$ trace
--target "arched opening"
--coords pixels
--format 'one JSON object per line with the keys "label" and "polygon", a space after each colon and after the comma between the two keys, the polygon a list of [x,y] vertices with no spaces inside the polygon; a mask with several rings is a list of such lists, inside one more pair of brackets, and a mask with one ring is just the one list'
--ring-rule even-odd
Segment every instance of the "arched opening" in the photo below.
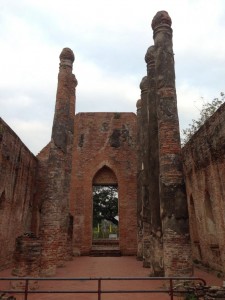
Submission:
{"label": "arched opening", "polygon": [[5,192],[4,190],[0,196],[0,209],[4,209],[5,203],[6,201]]}
{"label": "arched opening", "polygon": [[119,237],[119,219],[118,196],[118,184],[116,176],[114,172],[107,166],[103,166],[94,176],[92,186],[93,184],[93,237],[92,241],[106,239],[117,240]]}
{"label": "arched opening", "polygon": [[206,228],[208,235],[209,247],[211,251],[213,262],[213,264],[216,264],[217,266],[221,266],[222,262],[221,261],[221,255],[219,246],[218,241],[218,236],[216,226],[216,221],[214,215],[213,206],[213,202],[211,197],[208,191],[206,189],[205,194],[205,216],[206,216],[205,220],[206,224]]}
{"label": "arched opening", "polygon": [[192,229],[192,238],[194,242],[199,242],[198,226],[197,221],[195,207],[193,199],[193,197],[191,194],[190,199],[190,214]]}
{"label": "arched opening", "polygon": [[216,226],[214,217],[213,212],[211,200],[208,191],[205,191],[205,206],[206,220],[206,224],[208,233],[215,236],[216,234]]}
{"label": "arched opening", "polygon": [[197,257],[194,258],[201,261],[202,259],[202,255],[200,243],[199,238],[198,228],[199,228],[197,221],[195,206],[192,194],[190,196],[190,223],[192,234],[192,240],[195,247],[193,255]]}

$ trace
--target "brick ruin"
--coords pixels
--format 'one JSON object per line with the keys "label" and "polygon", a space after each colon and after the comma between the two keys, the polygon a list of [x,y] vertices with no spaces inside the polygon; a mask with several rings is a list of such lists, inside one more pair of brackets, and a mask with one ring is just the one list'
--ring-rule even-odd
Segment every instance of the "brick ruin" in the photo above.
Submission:
{"label": "brick ruin", "polygon": [[6,123],[0,117],[0,270],[13,265],[13,274],[19,276],[54,276],[57,267],[64,266],[65,261],[71,260],[75,251],[83,255],[89,255],[92,247],[92,190],[94,185],[114,185],[118,186],[119,212],[119,245],[122,255],[137,255],[138,259],[143,261],[143,266],[149,268],[151,276],[188,276],[192,274],[192,260],[225,273],[224,236],[225,232],[224,217],[224,186],[223,181],[225,170],[225,104],[218,110],[181,150],[180,144],[179,125],[177,110],[171,20],[167,12],[161,11],[156,14],[152,22],[154,45],[149,47],[146,54],[147,74],[140,83],[141,98],[137,103],[137,114],[120,112],[88,113],[75,113],[75,94],[77,81],[72,72],[75,54],[68,48],[64,48],[60,56],[57,93],[51,140],[47,146],[35,157]]}
{"label": "brick ruin", "polygon": [[71,199],[75,199],[71,203],[71,212],[74,216],[74,242],[82,254],[90,254],[92,243],[92,187],[97,184],[118,186],[119,220],[119,236],[120,250],[123,255],[132,255],[136,254],[136,160],[136,117],[134,113],[108,113],[78,113],[75,117],[75,128],[73,157],[72,174]]}
{"label": "brick ruin", "polygon": [[224,184],[225,168],[225,105],[224,103],[205,123],[194,135],[190,141],[185,146],[182,150],[184,165],[190,222],[190,231],[192,244],[193,258],[196,263],[216,270],[220,272],[224,273],[225,269],[225,226],[224,222],[225,210],[225,186]]}
{"label": "brick ruin", "polygon": [[12,258],[15,247],[15,242],[16,238],[25,232],[30,231],[32,224],[32,215],[34,208],[34,204],[33,204],[36,187],[36,176],[38,164],[38,160],[21,141],[12,129],[0,118],[0,268],[2,269],[10,266],[12,262]]}
{"label": "brick ruin", "polygon": [[145,58],[147,65],[147,77],[144,77],[140,85],[141,91],[141,100],[136,104],[140,111],[138,115],[140,130],[140,138],[142,143],[138,159],[142,161],[140,173],[141,178],[139,183],[142,187],[139,191],[140,196],[138,210],[142,209],[142,213],[137,216],[143,220],[137,222],[142,225],[138,232],[143,236],[137,240],[141,243],[142,253],[138,252],[138,256],[144,258],[144,265],[150,267],[152,276],[176,276],[176,274],[187,276],[192,274],[191,246],[190,241],[187,203],[182,164],[180,138],[176,96],[175,80],[174,59],[172,41],[172,37],[171,20],[167,12],[162,11],[157,13],[153,19],[152,24],[154,43],[147,51]]}

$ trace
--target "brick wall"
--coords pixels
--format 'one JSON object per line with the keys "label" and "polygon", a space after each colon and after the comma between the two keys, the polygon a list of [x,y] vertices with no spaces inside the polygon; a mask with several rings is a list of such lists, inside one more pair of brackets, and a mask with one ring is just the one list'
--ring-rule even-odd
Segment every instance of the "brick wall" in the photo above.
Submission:
{"label": "brick wall", "polygon": [[42,205],[45,200],[47,188],[48,180],[47,181],[48,175],[48,162],[50,147],[50,143],[49,143],[37,154],[38,164],[37,168],[36,185],[37,187],[34,199],[33,208],[31,227],[31,231],[37,235],[38,236],[39,235],[40,223],[42,209]]}
{"label": "brick wall", "polygon": [[92,243],[92,186],[94,177],[99,178],[95,176],[100,169],[107,167],[115,174],[118,185],[119,213],[120,247],[122,254],[136,254],[136,172],[136,115],[132,113],[80,113],[75,116],[75,128],[72,177],[71,188],[71,210],[74,217],[74,234],[75,246],[79,248],[82,254],[86,254],[90,251]]}
{"label": "brick wall", "polygon": [[31,218],[33,202],[33,198],[35,191],[35,182],[36,176],[37,160],[35,157],[22,142],[9,126],[0,118],[0,269],[10,265],[12,261],[13,252],[15,247],[15,239],[17,237],[25,232],[30,230]]}
{"label": "brick wall", "polygon": [[225,226],[224,222],[225,210],[225,180],[224,182],[225,174],[225,103],[217,111],[194,135],[190,141],[185,146],[182,151],[186,181],[186,187],[187,191],[190,220],[191,237],[192,241],[193,258],[198,261],[215,269],[225,271]]}

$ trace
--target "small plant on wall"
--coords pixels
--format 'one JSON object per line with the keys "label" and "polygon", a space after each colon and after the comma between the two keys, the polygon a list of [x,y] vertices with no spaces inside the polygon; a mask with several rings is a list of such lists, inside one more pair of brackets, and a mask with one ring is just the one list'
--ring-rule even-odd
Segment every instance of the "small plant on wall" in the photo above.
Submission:
{"label": "small plant on wall", "polygon": [[182,144],[184,145],[188,142],[195,132],[197,132],[200,127],[204,124],[207,119],[213,115],[216,111],[225,101],[225,95],[222,91],[219,98],[215,98],[211,101],[205,101],[203,97],[202,99],[203,103],[201,108],[199,110],[199,116],[197,120],[193,119],[192,118],[192,123],[189,124],[187,128],[182,130],[182,136],[183,136],[182,140]]}

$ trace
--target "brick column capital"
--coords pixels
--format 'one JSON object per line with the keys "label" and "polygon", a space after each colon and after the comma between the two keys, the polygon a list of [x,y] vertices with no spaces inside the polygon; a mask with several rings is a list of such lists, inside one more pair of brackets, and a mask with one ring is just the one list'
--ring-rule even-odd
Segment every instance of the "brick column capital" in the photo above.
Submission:
{"label": "brick column capital", "polygon": [[73,51],[69,48],[66,47],[65,49],[64,47],[59,57],[60,59],[60,66],[64,65],[72,67],[73,63],[75,59],[75,57]]}
{"label": "brick column capital", "polygon": [[148,80],[147,76],[144,76],[141,81],[140,83],[141,95],[145,94],[146,92],[147,94],[148,88]]}
{"label": "brick column capital", "polygon": [[151,25],[153,30],[153,34],[154,40],[158,33],[163,31],[171,34],[172,36],[172,31],[171,24],[172,26],[172,21],[168,13],[169,12],[164,11],[160,11],[158,12],[157,12],[152,21],[152,23]]}

